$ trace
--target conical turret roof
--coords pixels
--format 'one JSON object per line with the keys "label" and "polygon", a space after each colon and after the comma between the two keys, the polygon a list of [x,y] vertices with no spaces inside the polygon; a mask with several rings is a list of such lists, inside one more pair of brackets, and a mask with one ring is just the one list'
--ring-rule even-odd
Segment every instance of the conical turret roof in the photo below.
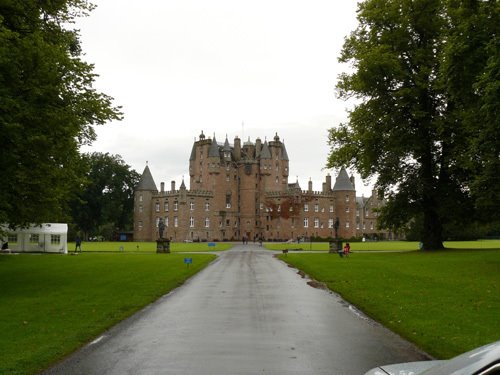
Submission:
{"label": "conical turret roof", "polygon": [[283,141],[281,145],[282,147],[282,160],[289,161],[289,160],[285,146],[284,142]]}
{"label": "conical turret roof", "polygon": [[271,154],[267,141],[265,141],[262,147],[262,149],[260,153],[260,158],[263,159],[270,159],[272,158]]}
{"label": "conical turret roof", "polygon": [[210,149],[209,147],[208,157],[215,157],[220,158],[219,149],[215,136],[214,135]]}
{"label": "conical turret roof", "polygon": [[346,170],[344,167],[342,167],[336,179],[336,181],[333,188],[333,191],[355,191],[355,189],[350,180]]}
{"label": "conical turret roof", "polygon": [[140,179],[136,189],[137,190],[158,191],[158,190],[155,183],[149,168],[147,164]]}

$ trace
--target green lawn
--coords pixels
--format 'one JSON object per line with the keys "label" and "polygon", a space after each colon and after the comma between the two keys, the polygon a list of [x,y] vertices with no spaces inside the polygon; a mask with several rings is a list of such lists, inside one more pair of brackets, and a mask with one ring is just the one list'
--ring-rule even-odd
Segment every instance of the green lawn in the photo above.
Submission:
{"label": "green lawn", "polygon": [[280,258],[300,269],[315,279],[321,281],[370,316],[438,358],[448,358],[481,345],[500,339],[500,248],[495,250],[448,250],[437,252],[377,253],[354,253],[348,259],[340,257],[336,254],[296,254],[280,255]]}
{"label": "green lawn", "polygon": [[[374,241],[372,242],[350,242],[351,247],[351,251],[402,251],[419,250],[419,242],[403,241]],[[301,249],[305,251],[313,250],[314,251],[329,251],[329,244],[326,242],[311,242],[298,243],[264,243],[265,248],[272,250],[295,249]],[[444,243],[444,247],[452,249],[496,249],[500,248],[500,240],[480,240],[476,241],[448,241]]]}
{"label": "green lawn", "polygon": [[102,332],[178,286],[213,260],[216,255],[204,254],[189,254],[194,263],[188,268],[184,263],[184,254],[95,254],[85,252],[81,255],[0,255],[0,374],[33,374],[93,339]]}
{"label": "green lawn", "polygon": [[[149,242],[82,242],[82,252],[123,252],[146,253],[156,253],[156,242],[151,241]],[[183,242],[171,242],[171,252],[196,252],[219,251],[228,250],[234,245],[229,242],[214,242],[209,244],[214,245],[210,247],[208,242],[185,243]],[[75,242],[68,242],[68,251],[72,253],[75,249]]]}

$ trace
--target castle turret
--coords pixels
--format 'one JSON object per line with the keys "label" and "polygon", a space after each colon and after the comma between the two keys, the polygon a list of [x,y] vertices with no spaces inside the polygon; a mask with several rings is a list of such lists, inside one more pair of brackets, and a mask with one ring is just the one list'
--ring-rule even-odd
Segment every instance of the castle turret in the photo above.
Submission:
{"label": "castle turret", "polygon": [[355,189],[347,173],[346,169],[342,167],[336,180],[333,190],[335,197],[335,202],[336,214],[340,221],[339,236],[346,238],[354,237],[356,234],[356,202]]}
{"label": "castle turret", "polygon": [[138,241],[149,240],[153,237],[153,219],[152,215],[153,205],[153,196],[158,194],[158,190],[154,181],[148,165],[147,164],[136,188],[134,194],[134,239]]}

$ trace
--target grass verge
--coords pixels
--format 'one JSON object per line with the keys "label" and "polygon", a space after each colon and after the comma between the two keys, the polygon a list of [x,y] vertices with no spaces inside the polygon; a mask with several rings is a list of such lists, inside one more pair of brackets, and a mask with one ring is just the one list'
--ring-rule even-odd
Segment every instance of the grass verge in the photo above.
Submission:
{"label": "grass verge", "polygon": [[93,339],[102,332],[183,283],[187,279],[207,265],[216,256],[207,254],[189,254],[194,263],[188,268],[184,263],[184,254],[96,254],[85,253],[75,256],[53,255],[0,255],[0,374],[27,374],[36,373]]}
{"label": "grass verge", "polygon": [[[350,242],[351,247],[351,251],[404,251],[419,250],[419,243],[414,241],[375,241],[371,242]],[[325,242],[308,242],[298,243],[265,243],[264,245],[267,249],[280,251],[286,249],[301,249],[305,251],[329,251],[329,243]],[[480,240],[476,241],[448,241],[444,242],[444,246],[449,249],[496,249],[500,248],[500,240]]]}
{"label": "grass verge", "polygon": [[[82,242],[82,252],[119,252],[148,253],[156,253],[156,242],[151,241],[149,242]],[[205,242],[188,243],[178,242],[171,242],[171,252],[203,252],[222,251],[230,249],[233,245],[231,242],[213,242],[209,247],[209,243]],[[68,252],[72,253],[75,249],[75,242],[68,242]]]}
{"label": "grass verge", "polygon": [[338,293],[345,299],[382,324],[406,338],[437,358],[449,358],[478,346],[500,339],[500,249],[490,250],[392,253],[364,254],[353,254],[348,259],[339,257],[335,254],[297,254],[279,255],[281,259],[302,270],[316,280],[324,282],[330,289]]}

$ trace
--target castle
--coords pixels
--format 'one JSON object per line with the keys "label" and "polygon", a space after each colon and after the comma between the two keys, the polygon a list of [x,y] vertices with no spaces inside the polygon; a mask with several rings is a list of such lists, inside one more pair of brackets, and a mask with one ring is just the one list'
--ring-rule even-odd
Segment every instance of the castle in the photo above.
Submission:
{"label": "castle", "polygon": [[[389,237],[391,233],[376,231],[377,209],[382,203],[374,193],[370,198],[356,197],[354,176],[349,177],[345,168],[341,169],[332,187],[331,175],[327,175],[321,191],[313,191],[311,180],[307,190],[302,190],[297,182],[289,183],[289,158],[284,144],[276,133],[273,141],[261,141],[260,137],[253,142],[249,141],[242,143],[237,136],[231,146],[226,136],[225,142],[220,144],[214,139],[206,138],[203,131],[193,145],[189,161],[190,190],[186,188],[183,180],[178,190],[172,180],[170,190],[165,190],[165,183],[161,183],[159,192],[147,164],[135,190],[134,203],[134,241],[151,241],[159,237],[158,224],[163,220],[166,237],[174,241],[201,241],[252,240],[259,239],[281,241],[306,237],[334,238],[336,234],[341,238],[349,238],[375,235]],[[338,230],[334,232],[338,218]]]}

